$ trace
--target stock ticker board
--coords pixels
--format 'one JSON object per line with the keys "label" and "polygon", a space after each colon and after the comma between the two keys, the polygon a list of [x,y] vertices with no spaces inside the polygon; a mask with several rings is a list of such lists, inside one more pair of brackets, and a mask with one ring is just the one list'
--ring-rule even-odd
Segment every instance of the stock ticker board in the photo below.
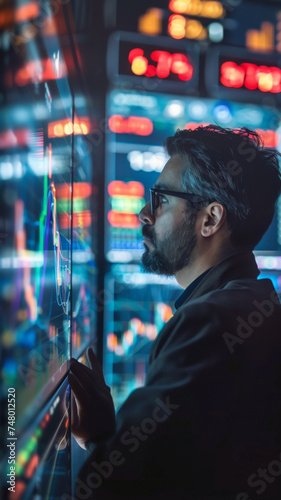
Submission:
{"label": "stock ticker board", "polygon": [[270,51],[276,50],[281,52],[281,40],[276,36],[280,31],[280,4],[271,2],[261,2],[257,4],[249,0],[228,0],[220,1],[188,0],[147,0],[137,3],[133,3],[128,0],[118,0],[118,7],[112,23],[116,30],[142,34],[155,37],[165,37],[171,40],[196,41],[203,47],[210,44],[218,45],[222,43],[229,46],[235,46],[239,48],[247,48],[255,50]]}

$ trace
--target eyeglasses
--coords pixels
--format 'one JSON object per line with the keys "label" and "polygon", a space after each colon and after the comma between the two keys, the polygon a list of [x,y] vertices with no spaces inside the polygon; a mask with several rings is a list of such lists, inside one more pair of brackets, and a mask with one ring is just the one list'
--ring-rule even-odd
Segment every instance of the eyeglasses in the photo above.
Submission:
{"label": "eyeglasses", "polygon": [[162,189],[153,188],[149,188],[150,192],[150,196],[151,214],[154,215],[154,211],[156,210],[160,203],[160,195],[164,194],[173,196],[181,198],[188,200],[191,204],[195,204],[203,201],[207,201],[207,199],[197,195],[189,193],[185,193],[181,192],[173,191]]}

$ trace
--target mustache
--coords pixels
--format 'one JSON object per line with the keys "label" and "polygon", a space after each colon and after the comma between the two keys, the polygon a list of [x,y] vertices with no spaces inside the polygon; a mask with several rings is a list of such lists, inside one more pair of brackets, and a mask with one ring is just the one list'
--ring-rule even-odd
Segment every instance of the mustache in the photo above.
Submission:
{"label": "mustache", "polygon": [[153,242],[154,242],[154,230],[148,225],[144,225],[142,229],[142,233],[143,237],[149,239]]}

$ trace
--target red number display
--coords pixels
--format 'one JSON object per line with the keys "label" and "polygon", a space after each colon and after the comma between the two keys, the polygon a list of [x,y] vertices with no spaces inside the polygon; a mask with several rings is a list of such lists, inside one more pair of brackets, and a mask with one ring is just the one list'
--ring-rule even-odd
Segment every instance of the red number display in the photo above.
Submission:
{"label": "red number display", "polygon": [[128,117],[120,115],[113,115],[108,119],[109,128],[112,132],[116,133],[120,133],[125,134],[123,133],[145,136],[152,134],[153,130],[153,123],[148,117],[130,116]]}
{"label": "red number display", "polygon": [[156,76],[163,79],[168,78],[171,73],[176,74],[180,80],[187,81],[191,79],[193,75],[193,67],[186,56],[184,54],[178,53],[171,54],[170,52],[162,50],[155,50],[149,53],[149,58],[156,64],[150,64],[149,59],[144,56],[144,50],[140,48],[135,48],[130,51],[128,59],[131,64],[131,70],[136,75],[144,75],[148,77]]}
{"label": "red number display", "polygon": [[266,65],[259,66],[255,64],[246,62],[241,64],[231,61],[226,61],[221,66],[221,74],[220,81],[223,86],[237,88],[245,87],[249,90],[255,90],[257,89],[263,92],[277,93],[281,92],[281,69],[273,66],[264,66]]}

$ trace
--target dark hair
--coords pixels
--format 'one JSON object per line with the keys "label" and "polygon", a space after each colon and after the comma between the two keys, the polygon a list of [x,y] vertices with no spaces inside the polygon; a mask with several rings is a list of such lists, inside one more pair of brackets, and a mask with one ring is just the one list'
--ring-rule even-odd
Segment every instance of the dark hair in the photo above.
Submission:
{"label": "dark hair", "polygon": [[278,159],[280,155],[276,150],[264,147],[260,136],[255,132],[247,128],[227,129],[214,125],[200,126],[194,130],[177,130],[174,136],[168,138],[164,143],[169,156],[178,155],[184,160],[188,157],[189,163],[182,177],[182,187],[185,192],[190,192],[206,198],[206,204],[216,200],[226,208],[228,225],[231,231],[231,243],[235,246],[252,249],[256,246],[271,223],[274,213],[275,203],[281,191],[281,178]]}

